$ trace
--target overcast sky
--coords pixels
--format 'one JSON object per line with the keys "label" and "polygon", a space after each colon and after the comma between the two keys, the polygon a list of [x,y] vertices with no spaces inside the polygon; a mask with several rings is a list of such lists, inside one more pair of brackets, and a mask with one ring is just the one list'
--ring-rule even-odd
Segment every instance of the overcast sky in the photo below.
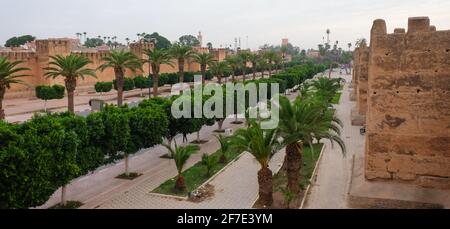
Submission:
{"label": "overcast sky", "polygon": [[373,19],[382,18],[387,21],[388,29],[391,33],[395,27],[406,27],[408,16],[429,16],[432,24],[436,25],[438,30],[450,29],[450,1],[444,0],[320,0],[313,1],[301,0],[76,0],[72,1],[60,0],[1,0],[0,27],[0,44],[4,45],[5,41],[12,36],[31,34],[40,39],[51,37],[75,37],[76,32],[87,32],[88,37],[107,36],[117,36],[121,42],[127,37],[136,40],[136,34],[143,32],[149,33],[158,32],[172,41],[185,34],[197,34],[200,30],[204,37],[204,43],[212,42],[214,47],[227,44],[233,44],[234,37],[241,37],[242,47],[247,48],[247,35],[249,47],[253,49],[265,43],[279,45],[282,38],[288,38],[292,44],[305,49],[314,48],[321,42],[327,28],[331,29],[331,40],[338,40],[344,47],[349,42],[354,43],[356,39],[362,37],[368,38]]}

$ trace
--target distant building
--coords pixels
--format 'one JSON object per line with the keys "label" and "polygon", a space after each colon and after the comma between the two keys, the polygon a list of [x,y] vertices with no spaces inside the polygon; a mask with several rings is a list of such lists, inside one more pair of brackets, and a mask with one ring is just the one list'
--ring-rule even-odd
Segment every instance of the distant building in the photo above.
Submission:
{"label": "distant building", "polygon": [[289,42],[288,38],[284,38],[283,40],[282,38],[282,46],[286,46],[290,43]]}

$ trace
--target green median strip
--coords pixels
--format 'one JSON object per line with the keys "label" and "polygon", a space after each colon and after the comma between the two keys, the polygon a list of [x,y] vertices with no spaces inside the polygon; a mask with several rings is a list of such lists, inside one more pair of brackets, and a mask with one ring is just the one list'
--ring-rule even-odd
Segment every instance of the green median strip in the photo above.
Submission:
{"label": "green median strip", "polygon": [[220,151],[217,151],[211,155],[217,163],[213,168],[208,177],[207,174],[207,170],[206,166],[199,162],[193,166],[183,172],[183,176],[185,179],[186,187],[187,187],[185,191],[180,191],[175,189],[176,177],[168,180],[164,183],[151,192],[155,193],[167,195],[173,195],[177,196],[186,197],[188,193],[193,191],[197,189],[209,179],[238,157],[240,153],[229,152],[226,154],[227,162],[222,164],[218,162],[221,154]]}

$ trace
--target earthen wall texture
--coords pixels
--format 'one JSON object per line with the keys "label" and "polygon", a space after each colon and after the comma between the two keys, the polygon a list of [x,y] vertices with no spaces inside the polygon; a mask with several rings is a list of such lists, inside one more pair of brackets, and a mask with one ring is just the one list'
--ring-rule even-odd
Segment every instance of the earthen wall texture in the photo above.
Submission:
{"label": "earthen wall texture", "polygon": [[366,178],[370,180],[386,179],[412,183],[427,187],[450,189],[450,183],[450,31],[436,31],[427,17],[409,19],[408,31],[396,29],[394,34],[387,34],[385,21],[376,19],[372,28],[369,65],[368,92],[367,131],[366,138]]}
{"label": "earthen wall texture", "polygon": [[[72,54],[81,55],[88,58],[93,62],[86,67],[96,69],[103,63],[102,58],[108,56],[108,51],[83,52],[73,51],[71,40],[65,39],[46,39],[46,40],[36,40],[36,51],[26,51],[0,52],[0,56],[6,56],[9,61],[24,61],[18,66],[32,69],[24,73],[31,75],[20,79],[27,85],[15,84],[7,91],[5,98],[29,97],[34,95],[34,88],[39,85],[48,85],[59,84],[64,85],[64,78],[48,79],[44,76],[44,68],[49,66],[50,56],[59,55],[65,56]],[[77,87],[88,87],[93,88],[96,82],[103,82],[112,81],[115,77],[113,69],[109,68],[102,72],[97,70],[96,74],[96,78],[90,77],[85,77],[85,79],[77,81]],[[130,51],[145,60],[144,50],[153,48],[153,45],[149,43],[134,43],[130,45]],[[147,75],[151,70],[147,63],[142,66],[143,71],[132,72],[127,70],[125,74],[128,77],[134,77],[138,75]],[[178,72],[178,64],[174,58],[173,66],[165,65],[161,65],[161,73],[169,73]],[[195,72],[200,71],[200,65],[189,60],[185,64],[185,71],[193,71]],[[217,60],[222,60],[226,57],[224,49],[210,50],[215,55]],[[199,48],[195,47],[196,51],[201,52],[208,52],[208,48]]]}

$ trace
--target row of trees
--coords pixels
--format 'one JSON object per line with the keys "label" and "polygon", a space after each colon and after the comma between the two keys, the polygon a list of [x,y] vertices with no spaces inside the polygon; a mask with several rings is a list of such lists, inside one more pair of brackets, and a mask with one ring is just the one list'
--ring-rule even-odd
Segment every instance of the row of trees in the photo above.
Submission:
{"label": "row of trees", "polygon": [[[326,69],[326,66],[322,65],[315,65],[310,64],[306,65],[301,65],[287,69],[286,72],[282,72],[272,78],[247,81],[244,83],[255,83],[258,89],[260,83],[279,83],[279,93],[283,94],[287,89],[291,89],[308,79],[310,79],[316,74]],[[175,190],[182,191],[186,188],[185,180],[182,174],[182,171],[186,162],[189,158],[191,154],[196,153],[198,149],[195,147],[184,147],[182,146],[173,148],[170,140],[169,144],[165,144],[173,156],[174,161],[178,171],[178,175],[175,184]],[[228,160],[225,155],[232,150],[242,151],[242,148],[236,148],[236,143],[232,143],[234,138],[226,137],[219,135],[217,138],[220,144],[220,148],[219,150],[221,155],[218,161],[211,161],[213,158],[203,155],[202,162],[205,166],[210,168],[215,162],[224,163]],[[235,93],[234,98],[234,110],[232,114],[236,115],[240,112],[236,109],[239,105],[243,105],[247,111],[258,105],[256,104],[252,104],[249,99],[250,99],[249,94],[245,94],[245,101],[240,101]],[[223,118],[217,118],[218,128],[215,132],[223,132],[222,126],[226,116],[232,115],[226,112],[227,102],[227,94],[225,88],[223,88]],[[248,112],[245,113],[249,128],[252,128],[254,120],[250,120],[248,116]],[[247,144],[253,141],[253,135],[251,137],[239,140],[240,141]],[[271,92],[268,91],[267,99],[271,100]],[[140,104],[146,106],[144,105],[150,101],[146,101]],[[296,78],[293,80],[289,79],[292,77]],[[258,102],[267,102],[265,101],[255,101]],[[270,159],[271,155],[264,164]],[[258,100],[261,97],[257,97]],[[273,139],[269,141],[275,141]],[[261,160],[257,158],[259,162]],[[292,82],[296,83],[287,83]]]}
{"label": "row of trees", "polygon": [[[94,170],[100,166],[125,158],[125,175],[129,174],[128,161],[128,156],[142,149],[162,143],[163,139],[167,139],[169,146],[177,135],[199,132],[204,125],[212,125],[219,120],[202,118],[198,119],[175,119],[171,113],[172,104],[179,96],[169,98],[155,97],[142,102],[135,108],[108,106],[104,111],[90,114],[86,118],[67,113],[48,115],[37,115],[30,121],[20,124],[8,124],[0,121],[0,172],[0,179],[2,184],[0,192],[0,208],[25,208],[42,205],[59,187],[62,187],[62,205],[66,202],[65,193],[67,184],[76,177]],[[309,76],[316,73],[320,68],[310,66]],[[170,155],[175,159],[177,155]],[[206,96],[202,102],[206,102]],[[302,77],[310,77],[306,75]]]}
{"label": "row of trees", "polygon": [[281,168],[286,170],[288,182],[287,187],[288,192],[294,195],[298,194],[300,190],[300,172],[303,164],[302,159],[302,155],[303,147],[308,145],[312,146],[314,140],[319,141],[324,138],[339,144],[345,156],[346,149],[344,143],[340,136],[340,128],[342,124],[340,120],[334,116],[334,112],[328,108],[330,101],[339,88],[339,81],[326,78],[322,78],[317,81],[303,86],[306,92],[299,96],[294,102],[290,102],[286,97],[281,97],[279,106],[280,112],[280,121],[279,125],[276,129],[268,130],[263,130],[257,121],[251,120],[248,128],[238,130],[234,136],[230,138],[230,145],[231,149],[248,152],[252,154],[260,164],[262,168],[258,171],[259,193],[259,200],[262,205],[267,206],[271,206],[273,199],[273,185],[272,180],[273,174],[269,167],[269,163],[274,154],[283,146],[286,147],[286,154],[284,164]]}

